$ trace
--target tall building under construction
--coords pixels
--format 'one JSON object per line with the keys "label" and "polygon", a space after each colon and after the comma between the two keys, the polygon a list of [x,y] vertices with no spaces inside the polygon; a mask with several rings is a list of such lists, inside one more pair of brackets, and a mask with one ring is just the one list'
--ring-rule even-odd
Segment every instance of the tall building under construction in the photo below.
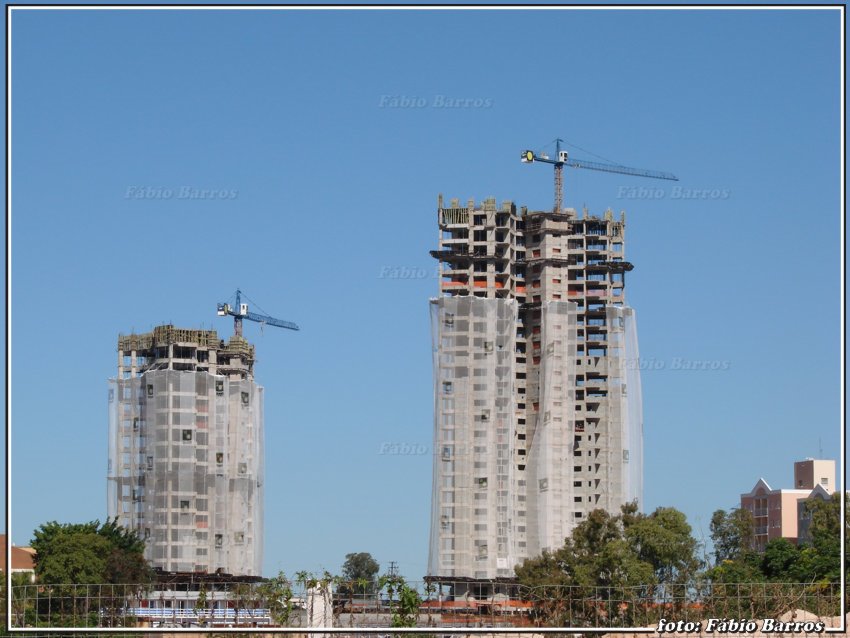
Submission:
{"label": "tall building under construction", "polygon": [[126,527],[137,531],[146,541],[145,556],[153,566],[171,572],[222,572],[235,575],[261,575],[263,551],[263,389],[254,382],[255,347],[239,335],[224,343],[214,330],[189,330],[163,324],[148,333],[118,337],[118,374],[109,383],[108,514]]}
{"label": "tall building under construction", "polygon": [[642,412],[635,316],[624,297],[625,273],[633,268],[624,257],[625,215],[616,220],[609,209],[601,218],[567,208],[552,212],[533,212],[507,201],[498,206],[494,200],[444,203],[441,195],[438,204],[439,247],[430,253],[440,262],[440,296],[431,300],[434,383],[434,460],[430,546],[428,571],[430,578],[489,579],[514,576],[514,567],[524,559],[561,546],[574,527],[598,507],[616,513],[623,503],[642,500]]}

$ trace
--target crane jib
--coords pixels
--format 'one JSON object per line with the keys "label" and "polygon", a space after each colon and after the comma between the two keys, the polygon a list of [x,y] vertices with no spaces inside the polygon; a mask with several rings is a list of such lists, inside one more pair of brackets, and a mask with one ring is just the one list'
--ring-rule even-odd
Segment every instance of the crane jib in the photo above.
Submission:
{"label": "crane jib", "polygon": [[542,162],[554,165],[555,189],[555,202],[553,211],[560,214],[563,201],[563,165],[572,167],[648,178],[678,181],[677,177],[671,173],[646,169],[634,168],[615,164],[577,159],[569,157],[569,152],[561,150],[562,139],[558,138],[555,140],[556,146],[556,159],[550,159],[547,155],[538,154],[531,150],[524,150],[521,154],[521,161],[525,163]]}
{"label": "crane jib", "polygon": [[230,315],[234,317],[234,327],[236,336],[241,336],[242,332],[242,320],[245,319],[263,324],[284,328],[296,331],[300,330],[299,326],[295,323],[274,318],[270,316],[257,314],[249,311],[247,303],[243,304],[241,290],[236,290],[236,303],[235,307],[231,307],[229,303],[221,303],[217,305],[217,312],[219,316]]}
{"label": "crane jib", "polygon": [[588,169],[623,174],[674,181],[678,181],[677,177],[671,173],[646,169],[641,169],[620,165],[603,163],[571,158],[565,161],[564,164],[576,168]]}

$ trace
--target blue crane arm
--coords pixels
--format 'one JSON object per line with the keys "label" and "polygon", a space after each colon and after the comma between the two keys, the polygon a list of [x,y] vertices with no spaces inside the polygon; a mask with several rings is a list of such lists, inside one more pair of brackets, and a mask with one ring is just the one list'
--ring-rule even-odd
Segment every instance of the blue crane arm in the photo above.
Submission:
{"label": "blue crane arm", "polygon": [[[623,174],[659,179],[678,181],[677,177],[671,173],[653,170],[633,168],[625,166],[572,158],[568,158],[563,164],[576,168],[581,168]],[[550,160],[548,163],[558,163]],[[536,157],[534,161],[539,161]]]}
{"label": "blue crane arm", "polygon": [[521,156],[523,162],[527,163],[534,162],[541,162],[553,165],[557,167],[566,165],[575,168],[581,168],[621,174],[667,180],[678,181],[677,177],[671,173],[646,169],[642,169],[607,163],[574,158],[560,159],[551,159],[537,154],[532,151],[524,151]]}
{"label": "blue crane arm", "polygon": [[249,311],[243,317],[256,322],[297,331],[300,330],[299,326],[294,323],[255,313]]}

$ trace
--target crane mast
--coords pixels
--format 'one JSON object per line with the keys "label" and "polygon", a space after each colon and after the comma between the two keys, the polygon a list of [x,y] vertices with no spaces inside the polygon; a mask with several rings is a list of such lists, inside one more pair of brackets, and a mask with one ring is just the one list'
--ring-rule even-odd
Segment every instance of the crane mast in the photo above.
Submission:
{"label": "crane mast", "polygon": [[557,213],[561,211],[563,203],[563,164],[557,164],[554,166],[555,178],[555,204],[553,212]]}

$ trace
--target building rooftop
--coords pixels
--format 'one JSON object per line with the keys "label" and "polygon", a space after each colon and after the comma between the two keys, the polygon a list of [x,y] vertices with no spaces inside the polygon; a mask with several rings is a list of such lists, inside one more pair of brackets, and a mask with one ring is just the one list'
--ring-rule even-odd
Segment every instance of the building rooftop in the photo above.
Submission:
{"label": "building rooftop", "polygon": [[[28,547],[20,547],[12,546],[12,571],[34,571],[34,562],[35,550]],[[0,571],[6,572],[6,551],[7,535],[0,535],[0,543],[2,543],[4,550],[0,559]]]}

